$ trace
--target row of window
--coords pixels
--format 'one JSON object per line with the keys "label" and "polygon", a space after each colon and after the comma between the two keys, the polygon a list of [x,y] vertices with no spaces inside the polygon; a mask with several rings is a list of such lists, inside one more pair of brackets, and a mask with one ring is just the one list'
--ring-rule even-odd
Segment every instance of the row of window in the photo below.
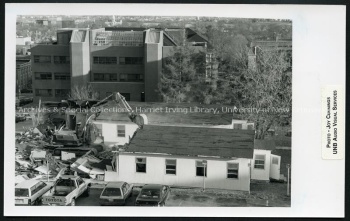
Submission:
{"label": "row of window", "polygon": [[[119,64],[122,65],[142,65],[143,63],[143,57],[119,57]],[[118,64],[118,58],[116,57],[93,57],[93,63],[96,64]]]}
{"label": "row of window", "polygon": [[[52,61],[56,64],[70,64],[70,57],[68,56],[60,56],[40,55],[34,55],[34,63],[52,63]],[[119,64],[122,65],[142,65],[143,63],[143,57],[119,57]],[[118,64],[118,58],[116,57],[93,57],[93,63],[96,64]],[[53,56],[53,61],[52,59]]]}
{"label": "row of window", "polygon": [[[35,79],[38,80],[52,80],[52,73],[48,72],[35,72]],[[70,80],[71,76],[70,77],[70,73],[54,73],[54,79],[57,80]]]}
{"label": "row of window", "polygon": [[[144,81],[144,77],[143,74],[126,74],[124,73],[120,74],[102,73],[94,73],[94,81],[107,81],[126,82],[142,82]],[[119,75],[119,79],[118,77]]]}
{"label": "row of window", "polygon": [[[117,125],[117,137],[126,137],[126,129],[125,125]],[[95,124],[96,128],[97,126],[98,132],[102,137],[103,133],[102,124]]]}
{"label": "row of window", "polygon": [[[177,175],[177,160],[175,159],[165,159],[165,174],[176,175]],[[229,178],[238,179],[239,175],[239,164],[237,163],[227,163],[227,178]],[[137,158],[135,159],[136,167],[136,172],[141,173],[146,173],[147,171],[147,159],[145,158]],[[203,161],[196,161],[196,176],[203,176],[207,177],[207,165],[203,165]]]}
{"label": "row of window", "polygon": [[[264,158],[267,156],[258,154],[256,156],[255,154],[254,167],[254,168],[259,169],[265,169],[265,163],[266,159]],[[274,156],[272,156],[272,164],[278,165],[279,163],[279,158]]]}
{"label": "row of window", "polygon": [[[53,93],[52,94],[53,90],[54,89],[36,89],[35,92],[35,96],[48,97],[52,97]],[[55,97],[67,97],[69,95],[70,91],[69,89],[55,89]]]}
{"label": "row of window", "polygon": [[[227,163],[227,178],[236,178],[236,180],[239,176],[239,164],[237,163]],[[175,175],[177,174],[176,167],[176,159],[166,159],[165,162],[165,173],[167,174],[171,174]],[[146,173],[147,171],[147,165],[146,158],[136,158],[136,172],[142,173]],[[196,161],[196,176],[207,176],[207,165],[204,165],[202,161]],[[254,168],[263,169],[265,168],[265,155],[255,155],[255,157]],[[277,157],[273,157],[272,160],[272,164],[276,164],[277,166],[279,160]]]}
{"label": "row of window", "polygon": [[[34,63],[52,63],[52,56],[48,55],[35,55],[34,58]],[[56,64],[70,64],[70,57],[68,56],[53,56],[53,62]]]}

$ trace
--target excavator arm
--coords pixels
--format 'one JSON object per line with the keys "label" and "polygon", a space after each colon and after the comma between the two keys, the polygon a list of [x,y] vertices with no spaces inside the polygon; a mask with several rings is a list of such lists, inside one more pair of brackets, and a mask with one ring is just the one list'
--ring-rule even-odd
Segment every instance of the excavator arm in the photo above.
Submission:
{"label": "excavator arm", "polygon": [[[143,118],[135,113],[131,107],[127,102],[124,96],[122,96],[119,92],[115,92],[92,106],[93,107],[97,107],[104,108],[102,107],[109,105],[105,102],[107,101],[111,98],[117,105],[119,104],[123,108],[125,108],[129,115],[130,120],[135,123],[141,128],[143,126],[144,122],[143,123]],[[85,117],[87,120],[82,124],[80,126],[78,137],[80,138],[84,138],[86,134],[87,130],[87,127],[92,119],[96,119],[100,113],[101,112],[96,112],[98,113],[91,113]]]}

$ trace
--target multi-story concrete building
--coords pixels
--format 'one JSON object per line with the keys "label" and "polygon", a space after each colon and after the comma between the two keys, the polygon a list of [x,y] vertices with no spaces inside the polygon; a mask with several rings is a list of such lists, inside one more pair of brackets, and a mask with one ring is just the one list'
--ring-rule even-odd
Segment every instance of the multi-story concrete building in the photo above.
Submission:
{"label": "multi-story concrete building", "polygon": [[206,46],[206,40],[189,29],[179,29],[170,31],[158,29],[130,28],[119,28],[109,27],[95,30],[85,29],[69,28],[57,30],[57,43],[49,45],[37,45],[31,49],[33,77],[34,100],[38,100],[40,96],[44,100],[61,100],[66,98],[71,89],[74,85],[85,84],[91,84],[93,88],[97,91],[101,99],[117,91],[121,93],[127,100],[136,101],[159,101],[160,98],[157,92],[162,70],[162,59],[172,54],[173,48],[177,46],[181,46],[185,41],[193,43],[193,47],[204,49]]}
{"label": "multi-story concrete building", "polygon": [[18,90],[27,89],[31,89],[32,83],[32,74],[31,67],[30,56],[17,56],[16,59],[16,92],[18,92]]}

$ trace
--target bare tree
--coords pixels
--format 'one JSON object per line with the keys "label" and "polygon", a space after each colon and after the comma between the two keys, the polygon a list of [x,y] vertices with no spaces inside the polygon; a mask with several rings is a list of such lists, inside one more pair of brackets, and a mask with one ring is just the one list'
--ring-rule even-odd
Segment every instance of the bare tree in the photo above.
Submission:
{"label": "bare tree", "polygon": [[71,89],[71,91],[69,95],[69,98],[77,100],[84,100],[93,99],[97,99],[99,98],[99,94],[93,88],[91,84],[83,85],[75,84]]}
{"label": "bare tree", "polygon": [[291,119],[292,91],[292,73],[289,71],[290,65],[287,59],[286,53],[275,50],[271,51],[260,51],[257,56],[256,60],[257,64],[256,69],[247,69],[239,76],[237,76],[236,85],[233,92],[237,94],[239,98],[236,105],[241,107],[256,108],[252,111],[243,111],[241,114],[247,119],[255,122],[256,132],[256,139],[263,139],[266,133],[272,125],[276,124],[280,125],[284,123],[290,123]]}

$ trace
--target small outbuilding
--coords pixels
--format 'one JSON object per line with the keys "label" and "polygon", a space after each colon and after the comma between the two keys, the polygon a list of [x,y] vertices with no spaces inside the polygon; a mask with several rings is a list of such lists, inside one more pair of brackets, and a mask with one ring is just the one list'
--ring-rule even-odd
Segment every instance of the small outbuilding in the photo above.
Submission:
{"label": "small outbuilding", "polygon": [[272,140],[255,140],[254,149],[254,156],[252,161],[251,174],[251,179],[256,180],[262,180],[266,181],[273,180],[280,180],[281,178],[280,170],[281,162],[281,156],[276,155],[272,154],[272,152],[275,148],[275,142]]}

